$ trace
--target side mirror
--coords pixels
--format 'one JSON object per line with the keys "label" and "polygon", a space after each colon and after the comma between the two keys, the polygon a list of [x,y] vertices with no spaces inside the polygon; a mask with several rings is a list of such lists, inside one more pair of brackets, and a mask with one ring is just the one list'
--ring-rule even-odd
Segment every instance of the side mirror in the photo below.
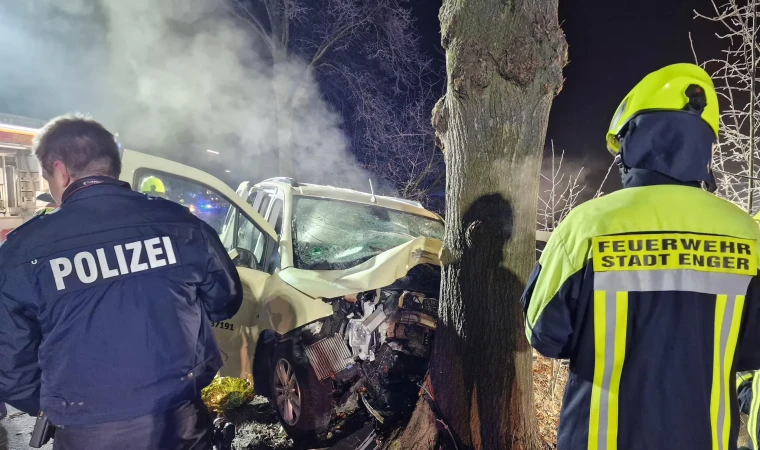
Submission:
{"label": "side mirror", "polygon": [[245,267],[254,269],[258,268],[258,262],[253,252],[247,249],[238,247],[235,250],[236,255],[233,257],[233,261],[237,267],[238,266]]}

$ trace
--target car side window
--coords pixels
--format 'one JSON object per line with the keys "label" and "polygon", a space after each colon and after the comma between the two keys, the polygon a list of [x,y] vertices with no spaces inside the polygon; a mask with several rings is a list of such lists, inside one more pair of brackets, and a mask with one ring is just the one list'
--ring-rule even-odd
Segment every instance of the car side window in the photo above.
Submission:
{"label": "car side window", "polygon": [[257,209],[258,212],[264,217],[266,217],[266,213],[272,198],[272,196],[271,195],[267,193],[263,193],[263,197],[260,205]]}
{"label": "car side window", "polygon": [[280,235],[282,227],[283,213],[283,201],[279,199],[275,199],[268,219],[269,224],[274,228],[278,236]]}
{"label": "car side window", "polygon": [[264,217],[265,217],[267,209],[271,200],[271,194],[265,191],[263,191],[255,187],[251,192],[247,201],[256,211]]}
{"label": "car side window", "polygon": [[201,184],[182,178],[161,172],[153,171],[139,171],[136,175],[134,181],[134,189],[150,195],[168,199],[187,207],[191,213],[208,223],[218,233],[225,248],[229,251],[237,248],[239,256],[234,262],[239,266],[247,267],[257,270],[265,270],[266,267],[263,260],[268,242],[272,240],[264,233],[236,207],[216,192]]}
{"label": "car side window", "polygon": [[[283,216],[283,201],[279,199],[274,199],[272,205],[271,209],[267,218],[269,223],[274,229],[278,236],[281,236]],[[264,270],[270,274],[280,267],[280,260],[279,247],[276,242],[267,249],[267,255],[264,260]]]}
{"label": "car side window", "polygon": [[259,242],[263,241],[261,238],[263,234],[257,227],[240,212],[238,212],[237,225],[237,247],[250,251],[256,257],[256,261],[261,262],[263,254],[263,247],[259,246]]}
{"label": "car side window", "polygon": [[266,234],[262,232],[244,216],[238,212],[237,237],[238,244],[237,246],[238,250],[244,249],[250,252],[254,257],[258,264],[256,268],[269,273],[273,273],[275,267],[279,267],[279,259],[272,256],[277,254],[277,242]]}
{"label": "car side window", "polygon": [[189,180],[170,175],[165,173],[153,171],[138,171],[135,177],[133,189],[146,195],[164,198],[183,205],[193,214],[203,220],[216,230],[218,234],[223,235],[225,225],[228,221],[226,219],[231,208],[234,208],[232,204],[216,192],[201,184],[195,183]]}

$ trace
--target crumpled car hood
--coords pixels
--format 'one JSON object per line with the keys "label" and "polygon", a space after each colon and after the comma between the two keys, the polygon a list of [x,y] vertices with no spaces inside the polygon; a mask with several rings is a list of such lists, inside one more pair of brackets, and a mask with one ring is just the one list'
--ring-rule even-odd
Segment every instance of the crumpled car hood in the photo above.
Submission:
{"label": "crumpled car hood", "polygon": [[441,266],[439,257],[443,243],[439,240],[430,238],[420,237],[379,254],[361,264],[345,270],[318,271],[289,268],[283,270],[278,274],[282,280],[302,292],[312,297],[333,298],[385,287],[390,285],[407,274],[414,267],[420,264],[431,264]]}

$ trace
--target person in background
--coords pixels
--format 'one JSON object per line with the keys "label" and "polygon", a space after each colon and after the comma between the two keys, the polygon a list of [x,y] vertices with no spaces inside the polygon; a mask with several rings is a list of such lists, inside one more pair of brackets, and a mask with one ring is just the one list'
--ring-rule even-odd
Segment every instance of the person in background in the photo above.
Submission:
{"label": "person in background", "polygon": [[663,449],[736,450],[739,421],[734,372],[760,368],[760,279],[758,275],[760,228],[744,210],[712,194],[715,184],[710,166],[719,128],[719,106],[713,83],[706,71],[693,64],[672,64],[648,75],[624,98],[611,120],[606,144],[620,166],[623,189],[577,206],[552,233],[524,293],[527,340],[544,356],[570,360],[570,373],[560,418],[557,449],[564,450],[610,449],[617,450]]}
{"label": "person in background", "polygon": [[41,201],[47,203],[45,207],[39,209],[34,213],[33,218],[40,215],[49,214],[55,211],[58,207],[58,206],[52,196],[49,192],[44,192],[36,197],[37,201]]}
{"label": "person in background", "polygon": [[140,191],[145,194],[150,196],[157,197],[166,198],[166,190],[164,184],[162,180],[155,176],[150,176],[143,180],[140,186]]}
{"label": "person in background", "polygon": [[210,416],[200,397],[200,390],[209,384],[223,363],[210,323],[231,318],[242,304],[242,288],[238,274],[214,230],[177,203],[131,191],[129,184],[117,180],[122,166],[114,136],[99,123],[83,116],[65,116],[50,121],[35,137],[33,147],[58,209],[55,213],[38,215],[10,233],[0,252],[0,400],[34,416],[42,411],[56,428],[54,443],[55,450],[135,449],[210,450],[213,431]]}
{"label": "person in background", "polygon": [[[44,207],[39,209],[34,213],[33,217],[40,215],[49,214],[55,211],[57,208],[55,201],[49,192],[45,192],[37,196],[37,201],[42,201],[48,204]],[[0,403],[0,419],[2,419],[7,415],[7,411],[5,403]],[[0,241],[0,247],[4,242],[5,241]]]}
{"label": "person in background", "polygon": [[758,446],[760,431],[760,425],[758,421],[760,413],[760,397],[753,395],[755,390],[760,389],[760,371],[744,371],[737,373],[736,379],[738,403],[741,412],[748,415],[747,432],[749,439],[748,446],[739,448],[739,450],[758,450]]}

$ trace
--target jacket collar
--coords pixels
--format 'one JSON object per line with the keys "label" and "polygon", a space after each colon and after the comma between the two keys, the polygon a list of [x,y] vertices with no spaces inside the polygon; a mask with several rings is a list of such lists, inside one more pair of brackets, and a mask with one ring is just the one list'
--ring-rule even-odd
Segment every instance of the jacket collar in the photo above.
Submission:
{"label": "jacket collar", "polygon": [[63,205],[72,200],[100,190],[101,189],[91,189],[93,188],[109,186],[131,189],[130,184],[110,177],[102,176],[92,176],[79,179],[74,182],[63,192],[61,205]]}
{"label": "jacket collar", "polygon": [[678,185],[699,188],[701,188],[699,182],[682,182],[673,178],[658,172],[650,170],[634,168],[630,168],[627,173],[622,175],[623,188],[641,187],[645,186],[664,185]]}

